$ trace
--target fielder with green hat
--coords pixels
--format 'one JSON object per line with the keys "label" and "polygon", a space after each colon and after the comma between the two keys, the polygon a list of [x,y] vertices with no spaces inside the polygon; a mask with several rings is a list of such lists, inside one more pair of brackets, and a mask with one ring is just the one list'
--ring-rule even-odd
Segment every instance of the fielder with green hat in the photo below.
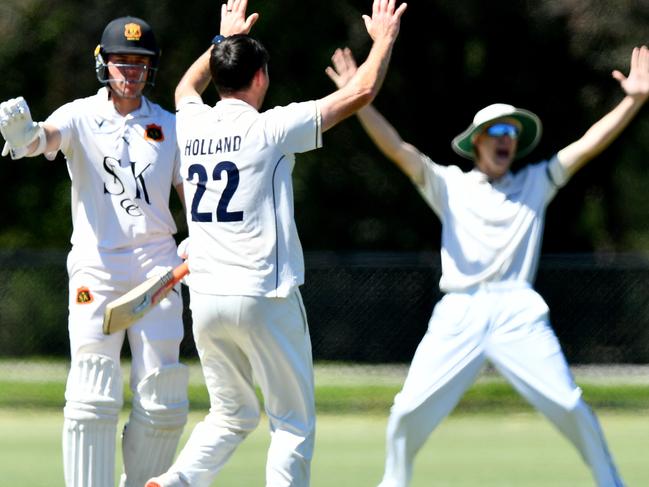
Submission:
{"label": "fielder with green hat", "polygon": [[540,119],[532,112],[506,104],[497,103],[488,106],[477,112],[471,125],[463,132],[453,139],[452,144],[453,149],[461,156],[474,160],[475,154],[473,140],[479,134],[488,126],[493,125],[495,121],[506,119],[517,128],[517,142],[514,160],[523,157],[531,152],[536,146],[541,138],[542,126]]}
{"label": "fielder with green hat", "polygon": [[[435,427],[449,414],[479,373],[485,362],[490,362],[526,399],[546,416],[578,449],[599,487],[619,487],[623,483],[610,454],[597,419],[583,400],[581,390],[575,383],[558,341],[550,325],[547,305],[533,287],[540,251],[546,206],[581,166],[605,149],[629,123],[649,96],[649,49],[644,46],[633,50],[628,78],[618,71],[613,73],[626,95],[618,105],[589,129],[580,139],[561,150],[549,160],[527,165],[514,173],[510,170],[513,160],[531,152],[541,136],[541,121],[533,113],[505,104],[493,104],[478,111],[469,127],[452,140],[452,147],[460,156],[473,160],[476,167],[465,173],[457,166],[439,165],[405,141],[374,107],[366,107],[357,114],[365,130],[385,155],[404,171],[442,222],[442,275],[439,288],[446,294],[435,307],[426,333],[418,346],[401,392],[395,397],[387,428],[387,454],[381,487],[406,487],[410,482],[415,456]],[[349,49],[336,51],[327,73],[338,86],[343,86],[357,68]]]}

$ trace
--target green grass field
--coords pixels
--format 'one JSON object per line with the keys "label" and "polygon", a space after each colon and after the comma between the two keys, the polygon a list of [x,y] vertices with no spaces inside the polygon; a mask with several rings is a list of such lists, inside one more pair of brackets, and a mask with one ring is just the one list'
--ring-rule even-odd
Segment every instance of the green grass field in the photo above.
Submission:
{"label": "green grass field", "polygon": [[[590,474],[573,448],[549,423],[523,403],[507,384],[496,377],[484,376],[467,394],[458,408],[431,436],[417,459],[412,487],[436,486],[463,487],[483,486],[504,487],[593,486]],[[312,487],[371,487],[377,485],[382,474],[384,455],[384,432],[390,403],[403,378],[404,367],[353,367],[323,364],[316,369],[318,420],[318,430],[312,472]],[[55,487],[63,485],[60,446],[61,412],[65,363],[22,362],[17,364],[0,361],[0,464],[3,474],[0,485],[28,487]],[[649,464],[647,457],[649,442],[649,378],[643,375],[626,376],[592,376],[579,379],[587,398],[597,412],[617,463],[629,487],[649,485]],[[265,454],[268,443],[267,428],[264,421],[244,443],[215,481],[214,486],[243,487],[263,486]],[[190,393],[193,411],[183,441],[205,412],[206,396],[197,370],[193,369]]]}
{"label": "green grass field", "polygon": [[[545,421],[534,413],[525,412],[502,415],[476,413],[451,415],[433,434],[418,457],[412,487],[437,486],[547,487],[551,486],[576,487],[593,485],[588,471],[570,445]],[[312,487],[369,487],[378,485],[383,468],[385,417],[355,414],[335,415],[321,414],[319,418],[316,448],[312,471]],[[0,464],[3,474],[2,486],[51,487],[63,485],[60,446],[61,414],[54,411],[28,411],[0,410]],[[629,487],[645,486],[649,477],[649,464],[647,460],[647,444],[649,440],[649,420],[647,415],[605,413],[600,418],[619,467]],[[268,437],[266,428],[262,425],[244,442],[215,482],[214,486],[247,487],[264,485],[264,466]],[[201,418],[201,413],[192,413],[187,431]]]}

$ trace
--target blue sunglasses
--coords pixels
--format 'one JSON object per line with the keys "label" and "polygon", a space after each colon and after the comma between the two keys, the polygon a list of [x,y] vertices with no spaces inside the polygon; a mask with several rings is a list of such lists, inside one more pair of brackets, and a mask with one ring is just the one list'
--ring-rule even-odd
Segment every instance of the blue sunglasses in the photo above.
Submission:
{"label": "blue sunglasses", "polygon": [[497,137],[508,136],[512,139],[516,140],[519,135],[519,129],[515,125],[508,123],[497,123],[492,125],[486,129],[486,134],[492,137]]}

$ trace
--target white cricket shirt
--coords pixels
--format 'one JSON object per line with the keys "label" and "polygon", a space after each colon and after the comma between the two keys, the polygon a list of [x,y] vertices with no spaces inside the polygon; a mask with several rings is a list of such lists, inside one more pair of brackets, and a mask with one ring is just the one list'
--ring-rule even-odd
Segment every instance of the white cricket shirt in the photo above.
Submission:
{"label": "white cricket shirt", "polygon": [[74,246],[92,246],[104,251],[134,247],[168,237],[177,231],[169,208],[170,188],[182,183],[179,170],[179,156],[176,141],[174,115],[143,97],[141,108],[123,117],[116,111],[106,88],[101,88],[96,95],[71,102],[56,110],[46,121],[58,128],[61,134],[60,149],[65,156],[71,181],[71,203],[73,227],[71,241]]}
{"label": "white cricket shirt", "polygon": [[542,240],[545,210],[559,188],[567,179],[556,157],[551,160],[527,166],[514,174],[508,173],[498,181],[490,183],[485,174],[475,169],[466,173],[456,166],[441,166],[423,155],[425,182],[417,188],[442,222],[442,245],[441,252],[442,274],[439,288],[444,292],[456,292],[465,291],[484,283],[509,281],[532,283],[536,273]]}
{"label": "white cricket shirt", "polygon": [[179,104],[177,116],[177,131],[185,193],[190,244],[189,250],[190,286],[194,291],[207,294],[285,297],[304,281],[304,264],[302,250],[294,220],[292,173],[295,162],[294,154],[314,150],[322,145],[321,122],[319,110],[315,101],[295,103],[260,113],[242,100],[223,99],[213,107],[204,104],[199,97],[185,97]]}

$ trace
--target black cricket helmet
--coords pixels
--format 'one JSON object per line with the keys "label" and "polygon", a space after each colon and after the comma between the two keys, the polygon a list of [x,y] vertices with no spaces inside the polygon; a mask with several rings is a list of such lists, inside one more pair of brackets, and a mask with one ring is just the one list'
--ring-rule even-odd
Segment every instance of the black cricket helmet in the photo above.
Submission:
{"label": "black cricket helmet", "polygon": [[137,17],[128,16],[114,19],[105,27],[100,43],[96,48],[94,53],[95,59],[95,67],[98,80],[105,85],[109,82],[106,62],[108,54],[137,54],[151,57],[151,63],[148,69],[146,82],[150,87],[154,85],[161,53],[156,41],[153,31],[147,22]]}

